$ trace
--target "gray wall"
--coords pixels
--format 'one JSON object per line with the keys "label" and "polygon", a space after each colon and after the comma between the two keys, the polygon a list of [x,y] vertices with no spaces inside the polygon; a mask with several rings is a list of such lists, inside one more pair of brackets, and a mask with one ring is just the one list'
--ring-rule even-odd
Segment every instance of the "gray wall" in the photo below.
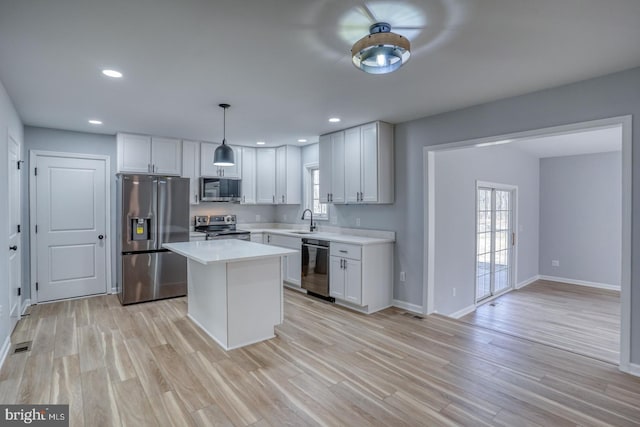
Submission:
{"label": "gray wall", "polygon": [[[49,151],[110,156],[111,212],[111,232],[110,237],[112,262],[111,269],[113,287],[116,281],[115,260],[116,247],[115,242],[116,231],[115,226],[116,217],[115,212],[115,199],[116,189],[115,182],[116,160],[116,140],[115,136],[86,133],[52,129],[26,126],[24,145],[26,155],[24,159],[27,166],[26,170],[30,170],[28,150]],[[23,195],[23,221],[25,230],[30,230],[29,209],[28,180],[25,180]],[[30,294],[30,267],[26,261],[23,265],[24,284],[27,284],[23,290],[26,294]],[[23,239],[25,251],[29,251],[29,238],[28,233],[24,233]],[[28,174],[30,179],[32,174]]]}
{"label": "gray wall", "polygon": [[[447,315],[466,308],[475,303],[475,276],[476,180],[518,186],[516,211],[517,223],[517,252],[515,285],[537,276],[538,272],[539,229],[538,206],[539,196],[539,158],[510,145],[499,145],[481,148],[474,148],[437,152],[435,156],[435,289],[434,302],[436,311]],[[452,288],[457,288],[455,297]]]}
{"label": "gray wall", "polygon": [[[604,153],[540,159],[540,274],[550,276],[620,286],[621,280],[621,178],[621,152]],[[560,264],[556,267],[552,266],[552,260],[558,260]]]}
{"label": "gray wall", "polygon": [[[396,224],[396,272],[408,265],[407,285],[396,282],[395,298],[422,305],[423,249],[424,222],[423,195],[423,147],[549,127],[625,115],[633,115],[634,129],[640,117],[640,67],[630,70],[555,88],[493,102],[469,108],[399,124],[395,130],[396,154],[396,204],[382,214],[375,212],[366,219],[366,224],[372,228],[384,228],[391,224]],[[631,359],[633,363],[640,363],[640,259],[636,258],[640,251],[640,222],[632,221],[632,251],[634,258],[632,269],[631,304],[632,308]],[[633,204],[634,220],[640,211],[640,149],[634,149],[633,154]],[[640,132],[633,132],[633,147],[640,147]]]}
{"label": "gray wall", "polygon": [[[8,197],[8,137],[9,133],[20,142],[23,141],[23,125],[2,83],[0,81],[0,200],[6,201]],[[9,283],[8,258],[7,255],[0,257],[0,305],[2,308],[0,316],[0,347],[3,345],[10,334],[9,305]],[[9,220],[8,206],[6,202],[0,203],[0,224],[6,227]],[[22,246],[21,253],[23,265],[27,263],[28,254]],[[22,281],[24,290],[27,281],[23,276]],[[3,234],[7,232],[7,228],[4,228]],[[22,296],[23,301],[28,297]],[[6,234],[2,235],[6,238]]]}

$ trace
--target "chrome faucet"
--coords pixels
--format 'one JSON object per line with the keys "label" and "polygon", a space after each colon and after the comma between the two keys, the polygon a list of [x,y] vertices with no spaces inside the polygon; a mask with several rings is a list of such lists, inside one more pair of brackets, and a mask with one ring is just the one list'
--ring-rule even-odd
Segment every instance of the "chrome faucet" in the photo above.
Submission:
{"label": "chrome faucet", "polygon": [[309,209],[305,209],[302,214],[301,220],[303,220],[305,219],[305,215],[307,211],[310,213],[310,226],[309,228],[310,232],[316,231],[317,227],[313,222],[313,212]]}

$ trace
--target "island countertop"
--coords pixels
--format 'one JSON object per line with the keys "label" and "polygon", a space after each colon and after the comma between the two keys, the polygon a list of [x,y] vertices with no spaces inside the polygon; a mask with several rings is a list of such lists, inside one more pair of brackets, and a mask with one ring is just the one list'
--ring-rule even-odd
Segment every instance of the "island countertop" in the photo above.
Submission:
{"label": "island countertop", "polygon": [[185,242],[171,243],[164,243],[163,247],[197,262],[206,265],[219,262],[226,262],[241,261],[293,254],[297,252],[295,250],[234,239],[224,239],[222,240],[216,240]]}

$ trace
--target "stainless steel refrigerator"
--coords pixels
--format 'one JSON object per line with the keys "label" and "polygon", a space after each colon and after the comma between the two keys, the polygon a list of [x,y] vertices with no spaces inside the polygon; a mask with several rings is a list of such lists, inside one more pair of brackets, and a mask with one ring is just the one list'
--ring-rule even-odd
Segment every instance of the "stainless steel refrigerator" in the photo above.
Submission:
{"label": "stainless steel refrigerator", "polygon": [[187,265],[186,258],[162,248],[162,243],[189,241],[189,178],[118,174],[117,179],[117,259],[118,293],[121,304],[127,304],[187,295]]}

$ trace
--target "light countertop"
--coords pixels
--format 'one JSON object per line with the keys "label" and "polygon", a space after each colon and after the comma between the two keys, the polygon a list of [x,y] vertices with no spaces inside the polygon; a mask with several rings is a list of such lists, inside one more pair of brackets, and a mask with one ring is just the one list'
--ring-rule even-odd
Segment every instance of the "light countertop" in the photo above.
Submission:
{"label": "light countertop", "polygon": [[395,241],[393,238],[373,237],[369,237],[327,232],[297,233],[304,230],[270,229],[248,229],[252,233],[266,233],[286,236],[290,237],[307,238],[326,240],[333,242],[363,245],[386,243],[391,243]]}
{"label": "light countertop", "polygon": [[293,254],[297,253],[297,251],[280,247],[271,246],[234,239],[225,239],[221,240],[197,241],[191,242],[165,243],[163,247],[197,262],[205,265],[218,262],[228,262],[241,261]]}

